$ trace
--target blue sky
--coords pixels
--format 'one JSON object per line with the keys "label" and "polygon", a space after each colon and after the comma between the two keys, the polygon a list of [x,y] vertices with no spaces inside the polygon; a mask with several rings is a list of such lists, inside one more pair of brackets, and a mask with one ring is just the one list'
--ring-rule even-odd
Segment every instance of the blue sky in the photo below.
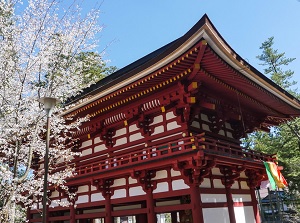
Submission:
{"label": "blue sky", "polygon": [[[104,25],[104,29],[99,36],[100,40],[99,52],[103,50],[107,45],[105,59],[112,61],[108,64],[121,68],[131,63],[145,55],[174,40],[182,35],[186,32],[206,13],[219,32],[232,48],[253,66],[262,71],[256,56],[262,52],[259,50],[260,44],[269,37],[274,36],[275,40],[275,47],[281,52],[286,52],[286,56],[297,58],[289,67],[289,68],[295,71],[295,78],[300,86],[300,17],[300,0],[256,0],[246,1],[230,0],[226,1],[208,0],[153,0],[149,1],[137,0],[98,0],[101,12],[100,17],[100,23]],[[83,6],[85,10],[95,5],[95,1],[90,0],[86,0]]]}

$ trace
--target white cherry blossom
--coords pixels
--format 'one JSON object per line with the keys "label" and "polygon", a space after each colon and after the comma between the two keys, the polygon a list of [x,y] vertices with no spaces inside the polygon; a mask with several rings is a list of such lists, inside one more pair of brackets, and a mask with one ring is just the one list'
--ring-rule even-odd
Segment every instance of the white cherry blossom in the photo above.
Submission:
{"label": "white cherry blossom", "polygon": [[[44,172],[42,168],[33,170],[35,164],[42,163],[45,151],[46,116],[42,106],[37,100],[43,96],[56,97],[63,103],[69,98],[78,94],[83,87],[82,64],[76,57],[79,53],[93,50],[96,45],[95,35],[101,31],[101,27],[97,25],[99,12],[95,10],[83,16],[79,7],[75,3],[64,9],[60,8],[60,0],[30,0],[23,3],[18,0],[0,0],[0,7],[0,150],[0,222],[14,222],[22,216],[19,206],[25,209],[33,205],[33,199],[41,199],[42,195],[43,176]],[[75,154],[71,150],[73,146],[68,146],[72,140],[72,130],[78,128],[85,119],[77,120],[66,120],[59,115],[64,106],[56,107],[51,120],[49,175],[49,184],[67,191],[68,187],[64,186],[65,179],[73,175],[74,170],[71,166],[63,168],[56,172],[57,165],[62,163],[67,166]],[[68,205],[67,201],[57,202],[61,205]],[[76,195],[69,193],[71,199]]]}

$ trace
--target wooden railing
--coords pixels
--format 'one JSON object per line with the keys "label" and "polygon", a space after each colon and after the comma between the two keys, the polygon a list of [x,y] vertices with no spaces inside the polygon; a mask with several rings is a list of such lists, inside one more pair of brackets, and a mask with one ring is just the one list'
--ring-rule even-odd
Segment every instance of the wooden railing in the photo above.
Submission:
{"label": "wooden railing", "polygon": [[166,143],[154,146],[148,147],[142,150],[137,151],[128,153],[127,154],[110,157],[104,160],[99,161],[77,167],[75,171],[77,175],[81,175],[90,173],[109,169],[119,167],[123,167],[133,165],[139,163],[155,160],[172,156],[178,154],[187,152],[197,148],[195,145],[196,139],[198,143],[199,142],[206,140],[203,138],[204,134],[201,134],[196,137],[186,137],[181,139]]}
{"label": "wooden railing", "polygon": [[238,159],[252,161],[254,162],[259,161],[272,161],[274,160],[273,156],[261,153],[253,150],[247,149],[231,143],[223,142],[209,138],[205,138],[203,133],[195,136],[189,137],[185,137],[178,140],[158,145],[145,148],[145,149],[125,154],[112,157],[109,157],[106,159],[98,161],[76,167],[75,171],[77,175],[83,175],[100,171],[110,170],[113,168],[117,168],[135,165],[136,164],[141,164],[145,162],[154,161],[162,158],[166,158],[188,152],[188,151],[192,152],[192,150],[204,150],[205,154],[224,156]]}
{"label": "wooden railing", "polygon": [[252,161],[274,161],[274,155],[265,154],[260,152],[242,147],[238,145],[222,141],[217,140],[210,138],[206,137],[204,142],[203,140],[202,140],[198,142],[198,144],[204,146],[205,150],[205,153],[210,154],[217,154],[223,156]]}

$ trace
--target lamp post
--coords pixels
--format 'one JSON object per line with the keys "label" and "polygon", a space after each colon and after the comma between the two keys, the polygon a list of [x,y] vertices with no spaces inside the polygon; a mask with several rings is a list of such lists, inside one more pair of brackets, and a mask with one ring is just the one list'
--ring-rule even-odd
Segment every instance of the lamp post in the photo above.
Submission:
{"label": "lamp post", "polygon": [[47,196],[48,182],[49,156],[48,158],[49,151],[50,131],[50,120],[52,113],[53,109],[55,106],[59,101],[58,99],[50,97],[43,97],[39,99],[40,104],[41,103],[44,104],[44,109],[46,113],[47,117],[47,122],[46,143],[46,147],[44,159],[44,167],[45,171],[44,176],[43,195],[43,199],[42,203],[43,207],[42,215],[43,221],[41,222],[46,223],[47,221],[47,217],[46,219],[47,211]]}

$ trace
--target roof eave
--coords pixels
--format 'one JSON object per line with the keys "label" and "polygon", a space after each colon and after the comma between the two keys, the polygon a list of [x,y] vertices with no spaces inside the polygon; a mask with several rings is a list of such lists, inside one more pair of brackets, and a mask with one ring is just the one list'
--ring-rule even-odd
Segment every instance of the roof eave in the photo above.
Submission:
{"label": "roof eave", "polygon": [[205,25],[205,33],[204,37],[212,49],[225,61],[230,65],[252,81],[282,100],[291,106],[299,110],[300,110],[300,101],[285,90],[281,88],[252,66],[248,63],[231,48],[218,32],[207,17],[207,21]]}
{"label": "roof eave", "polygon": [[[165,51],[138,67],[128,71],[120,76],[124,78],[117,78],[103,86],[100,86],[101,91],[97,90],[94,95],[93,95],[76,105],[65,110],[62,115],[66,115],[82,107],[119,89],[131,83],[148,75],[169,63],[176,58],[188,50],[200,40],[204,38],[210,46],[222,59],[249,79],[296,109],[300,110],[300,102],[294,97],[271,81],[249,64],[236,53],[227,43],[218,32],[208,18],[205,14],[198,23],[189,30],[186,34],[175,41],[173,41],[169,48]],[[83,96],[89,96],[87,94]]]}

